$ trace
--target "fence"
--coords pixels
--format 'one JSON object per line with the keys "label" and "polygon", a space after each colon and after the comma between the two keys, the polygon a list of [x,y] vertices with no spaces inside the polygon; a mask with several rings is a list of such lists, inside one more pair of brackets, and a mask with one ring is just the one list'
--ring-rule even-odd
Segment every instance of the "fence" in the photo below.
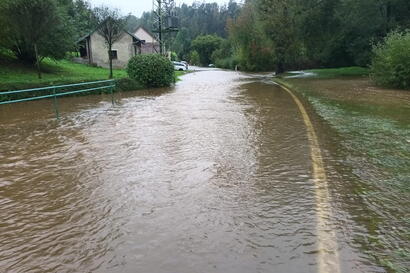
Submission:
{"label": "fence", "polygon": [[[113,93],[116,86],[115,84],[115,80],[105,80],[103,81],[99,81],[89,82],[74,84],[54,86],[39,88],[28,89],[11,91],[0,92],[1,97],[10,95],[14,98],[7,99],[0,101],[0,105],[7,104],[29,101],[42,99],[49,98],[53,98],[53,102],[56,118],[59,119],[60,115],[59,113],[57,97],[65,96],[67,95],[76,94],[98,90],[108,90],[111,94],[112,104],[114,104],[114,98]],[[75,88],[80,88],[80,90],[75,90],[67,91],[67,90]],[[15,98],[20,96],[21,96],[22,94],[23,98]],[[45,93],[47,94],[40,94]]]}

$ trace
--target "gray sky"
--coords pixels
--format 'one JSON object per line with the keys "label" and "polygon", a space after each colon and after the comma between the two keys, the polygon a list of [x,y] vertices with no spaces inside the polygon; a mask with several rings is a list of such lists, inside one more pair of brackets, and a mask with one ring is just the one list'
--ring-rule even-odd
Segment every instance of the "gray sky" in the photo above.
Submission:
{"label": "gray sky", "polygon": [[[94,6],[98,6],[102,4],[111,7],[120,9],[124,15],[130,13],[134,15],[139,16],[145,11],[150,11],[152,8],[152,0],[88,0]],[[216,2],[219,4],[223,4],[229,2],[229,0],[197,0],[197,2]],[[195,0],[175,0],[177,6],[183,3],[192,4]]]}

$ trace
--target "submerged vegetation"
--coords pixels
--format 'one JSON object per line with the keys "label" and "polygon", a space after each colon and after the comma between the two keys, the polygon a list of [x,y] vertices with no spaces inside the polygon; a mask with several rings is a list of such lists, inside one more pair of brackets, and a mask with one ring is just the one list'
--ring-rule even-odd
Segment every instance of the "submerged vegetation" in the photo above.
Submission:
{"label": "submerged vegetation", "polygon": [[337,77],[360,76],[368,76],[369,72],[369,68],[359,67],[343,67],[341,68],[334,68],[320,69],[316,69],[306,70],[306,72],[309,72],[314,73],[315,77],[322,78],[333,78]]}
{"label": "submerged vegetation", "polygon": [[[375,86],[367,78],[361,77],[359,72],[356,77],[344,75],[353,73],[338,73],[344,70],[325,69],[313,71],[317,74],[309,78],[281,78],[277,80],[291,88],[306,98],[320,117],[334,130],[341,139],[343,150],[332,151],[332,155],[338,158],[333,163],[340,173],[344,174],[342,180],[344,187],[353,189],[352,195],[357,201],[358,219],[369,232],[355,238],[356,242],[360,244],[366,253],[390,272],[406,273],[409,268],[410,250],[407,244],[410,225],[408,197],[410,193],[408,181],[410,174],[408,163],[410,156],[410,128],[409,122],[410,110],[406,102],[410,101],[410,94],[406,91],[382,89]],[[349,72],[361,71],[352,67]],[[331,149],[332,145],[328,147],[324,144],[324,149]]]}

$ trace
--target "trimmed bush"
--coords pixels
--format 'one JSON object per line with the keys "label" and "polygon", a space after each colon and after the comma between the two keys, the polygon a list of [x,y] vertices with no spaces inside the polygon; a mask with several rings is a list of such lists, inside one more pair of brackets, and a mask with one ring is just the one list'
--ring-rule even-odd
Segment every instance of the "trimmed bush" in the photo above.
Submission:
{"label": "trimmed bush", "polygon": [[158,54],[144,54],[142,55],[138,55],[131,58],[128,64],[127,68],[127,72],[130,78],[136,81],[145,87],[165,87],[169,86],[173,83],[175,78],[174,73],[174,68],[172,63],[165,57]]}
{"label": "trimmed bush", "polygon": [[371,67],[371,77],[375,83],[382,86],[406,89],[410,89],[410,30],[403,32],[399,32],[395,31],[390,33],[384,40],[383,43],[376,44],[373,48],[373,55]]}

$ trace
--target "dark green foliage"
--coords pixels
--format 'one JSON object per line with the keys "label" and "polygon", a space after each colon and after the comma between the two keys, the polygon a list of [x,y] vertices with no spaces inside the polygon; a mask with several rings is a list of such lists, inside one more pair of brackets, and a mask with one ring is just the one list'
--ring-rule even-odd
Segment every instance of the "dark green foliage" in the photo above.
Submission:
{"label": "dark green foliage", "polygon": [[246,2],[236,20],[228,20],[229,37],[234,50],[232,56],[238,60],[241,68],[247,70],[263,70],[272,66],[267,63],[274,60],[276,73],[280,73],[286,70],[320,67],[365,66],[370,65],[371,51],[371,45],[383,39],[390,30],[410,28],[410,1],[406,0],[302,0],[256,0]]}
{"label": "dark green foliage", "polygon": [[[177,53],[180,59],[188,60],[191,50],[191,41],[198,36],[207,35],[216,35],[225,38],[229,35],[226,30],[227,19],[236,18],[241,10],[241,6],[233,0],[231,0],[225,5],[219,5],[216,3],[205,3],[195,2],[191,5],[183,4],[175,9],[175,13],[179,20],[179,33],[165,35],[164,40],[167,48]],[[153,23],[154,21],[152,12],[144,12],[140,18],[132,16],[129,17],[129,23],[126,28],[129,30],[134,30],[138,26],[143,26],[148,30],[152,30]]]}
{"label": "dark green foliage", "polygon": [[233,47],[230,40],[225,38],[222,42],[222,43],[220,48],[214,51],[211,57],[212,61],[216,66],[216,67],[228,69],[234,69],[238,65],[238,61],[233,55],[234,52]]}
{"label": "dark green foliage", "polygon": [[177,61],[178,60],[178,56],[175,52],[171,52],[171,56],[169,57],[171,57],[171,61]]}
{"label": "dark green foliage", "polygon": [[227,62],[230,65],[239,65],[239,69],[249,71],[274,70],[274,62],[275,58],[273,54],[273,46],[270,40],[266,36],[261,25],[258,21],[256,11],[252,3],[246,3],[240,15],[239,15],[237,19],[228,21],[228,29],[230,33],[230,40],[234,51],[231,55],[232,57],[226,60],[217,62],[224,66]]}
{"label": "dark green foliage", "polygon": [[214,61],[216,67],[226,69],[231,69],[233,70],[237,68],[237,67],[239,68],[240,63],[237,57],[235,56],[227,56],[229,57],[219,58]]}
{"label": "dark green foliage", "polygon": [[98,23],[95,17],[89,2],[85,0],[76,0],[71,2],[69,6],[69,15],[71,18],[72,23],[75,29],[75,35],[77,40],[93,31],[97,27]]}
{"label": "dark green foliage", "polygon": [[174,83],[174,68],[171,62],[165,57],[158,54],[146,54],[144,55],[138,55],[132,58],[129,62],[127,68],[127,72],[130,78],[136,81],[145,87],[165,87],[170,86],[173,81]]}
{"label": "dark green foliage", "polygon": [[116,91],[131,91],[138,90],[143,88],[140,83],[139,84],[136,80],[128,78],[123,78],[116,80]]}
{"label": "dark green foliage", "polygon": [[223,40],[222,38],[215,35],[206,35],[202,36],[198,36],[195,40],[192,41],[192,48],[199,53],[200,63],[203,65],[207,65],[211,63],[211,57],[214,51],[220,48],[222,44]]}
{"label": "dark green foliage", "polygon": [[268,37],[272,42],[274,47],[275,63],[275,70],[277,74],[283,73],[284,71],[296,66],[302,60],[303,48],[302,42],[300,37],[298,34],[298,30],[297,19],[299,15],[299,8],[297,0],[259,0],[257,7],[261,22]]}
{"label": "dark green foliage", "polygon": [[194,50],[190,52],[189,57],[189,61],[191,65],[200,65],[200,59],[199,55],[197,51]]}
{"label": "dark green foliage", "polygon": [[309,66],[328,66],[332,67],[337,66],[346,66],[352,63],[352,59],[348,57],[347,50],[344,40],[345,35],[341,32],[342,28],[341,18],[339,18],[338,11],[340,7],[341,0],[324,0],[320,2],[308,0],[303,2],[302,13],[298,20],[300,35],[302,37],[307,57],[309,60]]}
{"label": "dark green foliage", "polygon": [[372,60],[371,69],[371,77],[378,85],[387,86],[406,89],[410,89],[410,30],[406,30],[408,31],[400,32],[395,31],[388,34],[383,43],[379,43],[373,47],[373,52],[374,56]]}
{"label": "dark green foliage", "polygon": [[178,55],[180,59],[185,60],[189,58],[189,53],[191,48],[191,44],[192,38],[189,33],[189,29],[184,27],[178,31],[178,32],[175,38],[172,46],[175,51]]}
{"label": "dark green foliage", "polygon": [[65,6],[58,5],[58,2],[54,0],[5,0],[0,7],[0,15],[4,33],[0,42],[2,46],[13,51],[17,58],[24,62],[33,64],[36,62],[35,45],[37,47],[40,60],[45,57],[60,59],[64,58],[66,52],[73,48],[74,40],[74,30],[70,22]]}

